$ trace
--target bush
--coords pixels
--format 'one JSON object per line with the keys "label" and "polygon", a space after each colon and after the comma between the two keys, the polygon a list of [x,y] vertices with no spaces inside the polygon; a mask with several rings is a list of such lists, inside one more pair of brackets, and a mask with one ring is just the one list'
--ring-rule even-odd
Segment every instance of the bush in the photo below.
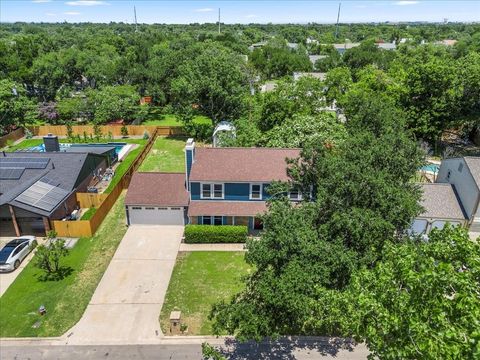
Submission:
{"label": "bush", "polygon": [[26,139],[31,139],[33,136],[32,132],[27,128],[26,128],[24,132]]}
{"label": "bush", "polygon": [[145,130],[143,135],[143,139],[146,140],[148,140],[150,137],[149,133],[147,133],[149,132]]}
{"label": "bush", "polygon": [[218,225],[186,225],[185,230],[185,243],[242,243],[246,242],[248,231],[247,226]]}

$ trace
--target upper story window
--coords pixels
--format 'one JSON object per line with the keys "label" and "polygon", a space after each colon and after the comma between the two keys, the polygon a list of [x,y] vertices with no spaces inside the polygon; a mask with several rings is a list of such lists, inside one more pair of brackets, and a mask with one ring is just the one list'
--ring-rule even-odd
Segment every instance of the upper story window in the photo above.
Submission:
{"label": "upper story window", "polygon": [[204,199],[223,199],[224,197],[224,185],[222,184],[218,184],[202,183],[201,188],[201,198]]}
{"label": "upper story window", "polygon": [[293,188],[295,189],[291,189],[289,193],[289,199],[294,201],[298,201],[302,200],[302,196],[301,192],[297,189]]}
{"label": "upper story window", "polygon": [[262,199],[262,184],[250,184],[250,199]]}

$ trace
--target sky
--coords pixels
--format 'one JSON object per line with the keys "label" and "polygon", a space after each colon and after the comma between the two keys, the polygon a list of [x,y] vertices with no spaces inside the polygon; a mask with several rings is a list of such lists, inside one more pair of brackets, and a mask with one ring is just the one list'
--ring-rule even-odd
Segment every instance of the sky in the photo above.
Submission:
{"label": "sky", "polygon": [[[100,23],[117,22],[134,23],[134,5],[139,23],[162,23],[179,24],[216,22],[218,18],[218,9],[221,8],[221,22],[226,23],[332,23],[336,22],[339,1],[304,1],[284,0],[256,1],[252,0],[236,1],[232,0],[218,1],[166,1],[73,0],[69,1],[47,0],[0,0],[0,22],[13,22],[17,21],[32,22],[96,22]],[[480,22],[480,0],[462,1],[437,1],[429,0],[417,1],[409,0],[387,1],[347,1],[343,0],[341,6],[340,22],[378,22],[419,21],[442,22],[445,18],[453,22]]]}

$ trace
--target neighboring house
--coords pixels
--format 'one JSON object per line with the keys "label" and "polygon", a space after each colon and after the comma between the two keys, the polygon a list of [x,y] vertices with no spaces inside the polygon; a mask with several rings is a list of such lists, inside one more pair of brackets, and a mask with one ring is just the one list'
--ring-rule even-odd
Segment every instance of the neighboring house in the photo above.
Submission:
{"label": "neighboring house", "polygon": [[[228,139],[233,140],[236,138],[236,127],[231,123],[227,121],[222,121],[217,124],[217,125],[214,130],[212,138],[213,142],[213,147],[221,147],[226,145],[222,144],[222,140]],[[223,138],[222,136],[221,134],[223,134]]]}
{"label": "neighboring house", "polygon": [[470,231],[480,232],[480,210],[479,206],[480,198],[480,157],[463,157],[461,158],[452,158],[443,160],[440,167],[436,182],[439,183],[447,183],[452,184],[458,196],[461,205],[465,213],[467,223],[470,227]]}
{"label": "neighboring house", "polygon": [[294,71],[293,76],[294,81],[298,81],[300,78],[307,77],[311,77],[317,79],[321,81],[325,81],[327,74],[328,73],[318,72],[295,72]]}
{"label": "neighboring house", "polygon": [[441,45],[449,47],[450,46],[454,46],[457,42],[457,40],[453,39],[445,39],[443,40],[442,40],[434,42],[435,45]]}
{"label": "neighboring house", "polygon": [[423,194],[421,204],[424,209],[423,213],[418,216],[414,221],[411,228],[411,232],[418,234],[428,234],[433,228],[442,229],[447,222],[453,225],[460,225],[465,226],[467,221],[454,188],[451,184],[435,183],[426,183],[421,185]]}
{"label": "neighboring house", "polygon": [[256,43],[255,43],[249,46],[248,48],[250,51],[254,51],[255,49],[260,48],[266,45],[268,43],[264,41]]}
{"label": "neighboring house", "polygon": [[51,229],[51,221],[64,218],[77,208],[75,192],[86,192],[92,181],[100,178],[103,172],[108,166],[109,161],[107,155],[88,153],[66,152],[17,152],[0,154],[0,225],[4,233],[15,233],[17,237],[22,234],[43,233]]}
{"label": "neighboring house", "polygon": [[376,43],[377,47],[384,50],[396,50],[396,44],[394,43]]}
{"label": "neighboring house", "polygon": [[277,87],[277,83],[274,81],[269,81],[260,86],[260,91],[261,93],[265,93],[273,91]]}
{"label": "neighboring house", "polygon": [[[135,173],[128,190],[126,201],[128,223],[178,224],[182,222],[193,224],[218,225],[247,225],[250,231],[263,228],[258,215],[267,211],[266,201],[270,196],[266,190],[273,181],[288,181],[286,158],[296,159],[300,154],[300,149],[256,148],[196,148],[194,140],[189,138],[185,147],[186,165],[185,174]],[[293,202],[303,199],[300,192],[293,190],[288,195]],[[181,211],[187,212],[182,221]],[[144,216],[149,211],[152,215]]]}
{"label": "neighboring house", "polygon": [[314,66],[318,60],[327,58],[329,56],[327,55],[309,55],[309,59]]}
{"label": "neighboring house", "polygon": [[359,46],[360,46],[360,43],[341,43],[339,44],[333,44],[333,46],[342,56],[346,50]]}
{"label": "neighboring house", "polygon": [[415,219],[411,230],[416,233],[427,233],[433,228],[442,228],[447,221],[454,225],[460,225],[468,227],[473,232],[480,232],[480,157],[463,157],[457,158],[444,159],[441,164],[435,183],[421,185],[423,190],[422,205],[425,211]]}
{"label": "neighboring house", "polygon": [[299,44],[297,43],[293,43],[287,42],[287,47],[291,50],[297,50],[299,46]]}

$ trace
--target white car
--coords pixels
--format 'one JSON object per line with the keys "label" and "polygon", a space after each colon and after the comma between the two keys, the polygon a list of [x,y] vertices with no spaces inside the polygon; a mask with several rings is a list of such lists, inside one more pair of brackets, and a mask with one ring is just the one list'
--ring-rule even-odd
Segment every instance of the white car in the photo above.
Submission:
{"label": "white car", "polygon": [[36,245],[36,240],[35,236],[23,236],[23,237],[12,240],[5,245],[0,251],[0,272],[7,272],[12,271],[16,269],[20,266],[21,261],[31,252]]}

